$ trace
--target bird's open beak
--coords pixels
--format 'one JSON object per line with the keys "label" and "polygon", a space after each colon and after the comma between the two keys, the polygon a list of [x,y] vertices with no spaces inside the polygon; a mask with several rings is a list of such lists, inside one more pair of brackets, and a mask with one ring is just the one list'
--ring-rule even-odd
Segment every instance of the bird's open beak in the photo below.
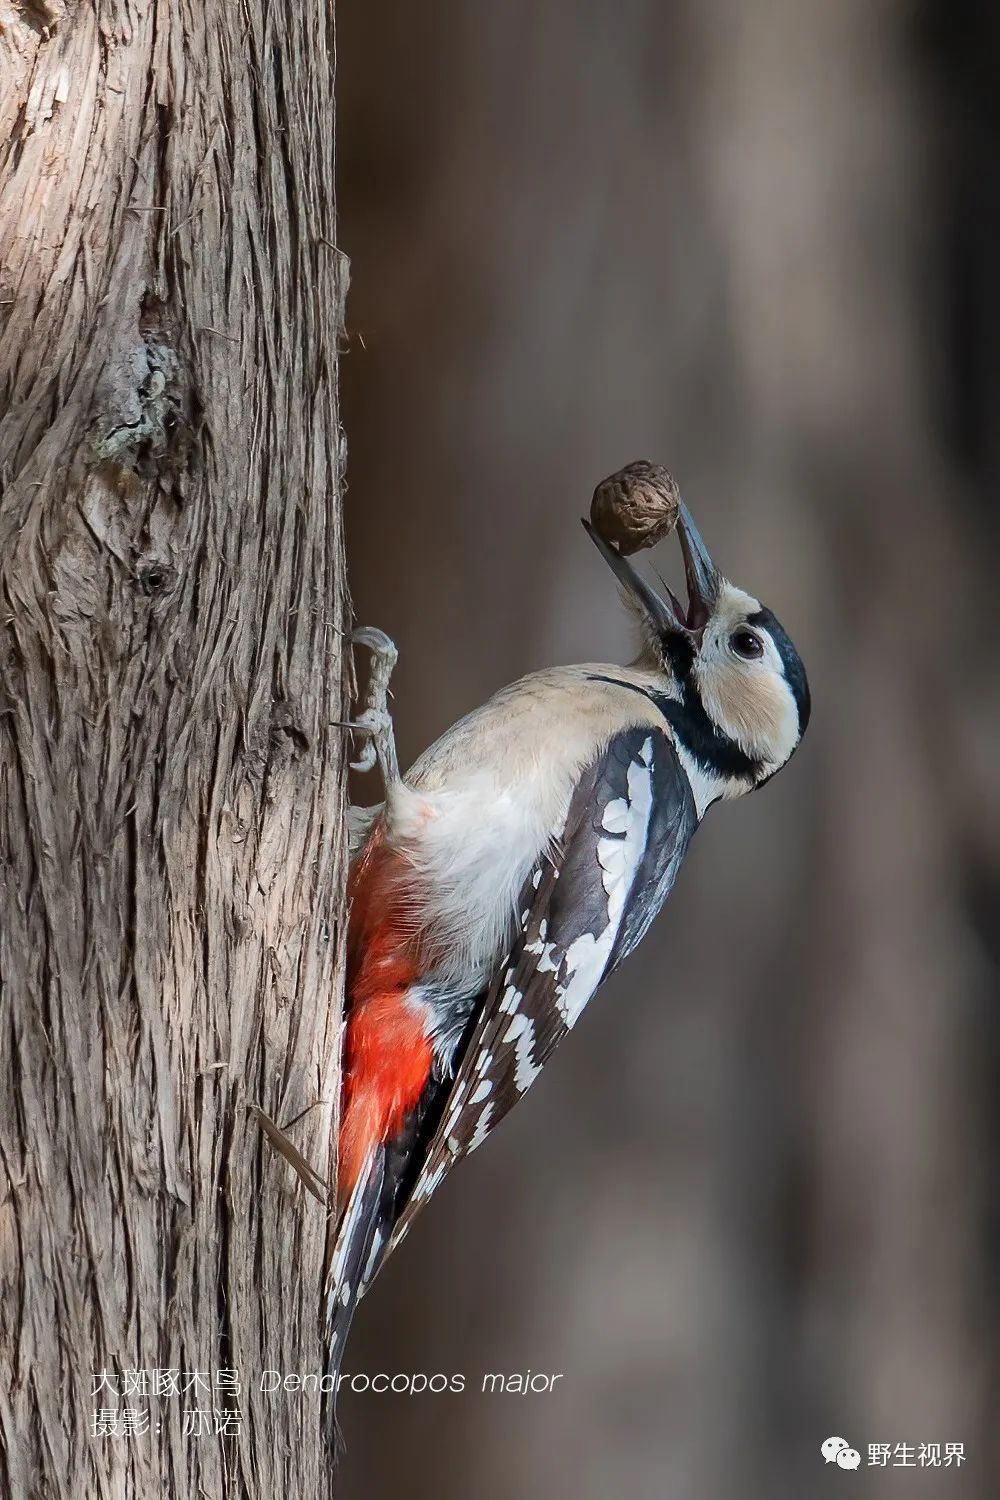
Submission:
{"label": "bird's open beak", "polygon": [[585,518],[582,524],[627,593],[641,606],[660,633],[700,634],[711,614],[718,595],[721,578],[694,524],[687,508],[682,502],[677,526],[684,560],[688,598],[687,609],[667,586],[665,600],[637,573],[626,558],[600,536]]}
{"label": "bird's open beak", "polygon": [[687,508],[682,502],[680,506],[678,530],[684,561],[689,600],[686,621],[687,628],[692,631],[703,629],[717,602],[721,581],[721,576],[705,546]]}

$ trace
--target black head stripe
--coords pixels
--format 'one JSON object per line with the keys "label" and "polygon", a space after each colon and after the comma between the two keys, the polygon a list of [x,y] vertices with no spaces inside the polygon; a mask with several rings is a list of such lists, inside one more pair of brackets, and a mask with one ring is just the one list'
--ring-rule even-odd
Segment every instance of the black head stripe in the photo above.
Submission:
{"label": "black head stripe", "polygon": [[790,687],[797,707],[800,736],[804,733],[809,721],[811,709],[811,701],[807,678],[802,661],[789,637],[772,612],[766,608],[762,608],[748,619],[749,624],[761,626],[767,631],[773,641],[781,659],[785,678]]}

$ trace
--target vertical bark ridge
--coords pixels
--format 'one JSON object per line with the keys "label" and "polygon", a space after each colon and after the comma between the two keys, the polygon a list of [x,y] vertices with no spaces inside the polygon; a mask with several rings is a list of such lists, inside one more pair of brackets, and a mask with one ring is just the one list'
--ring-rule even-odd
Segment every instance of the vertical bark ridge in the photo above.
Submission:
{"label": "vertical bark ridge", "polygon": [[[0,109],[0,1072],[0,1359],[0,1487],[14,1496],[173,1494],[319,1495],[328,1482],[315,1401],[261,1396],[261,1369],[316,1369],[324,1215],[262,1142],[248,1102],[283,1120],[319,1101],[296,1128],[302,1151],[322,1169],[331,1149],[336,1081],[343,871],[342,651],[346,609],[340,503],[343,451],[337,407],[337,344],[348,277],[335,237],[332,0],[284,8],[263,1],[93,0],[74,9],[54,3],[14,7],[0,37],[7,88]],[[242,1395],[121,1396],[124,1370],[213,1371],[239,1369]],[[92,1436],[94,1409],[119,1405],[150,1410],[150,1432],[129,1439]],[[183,1408],[241,1408],[239,1434],[184,1436]],[[91,1394],[93,1372],[114,1373],[120,1390]]]}

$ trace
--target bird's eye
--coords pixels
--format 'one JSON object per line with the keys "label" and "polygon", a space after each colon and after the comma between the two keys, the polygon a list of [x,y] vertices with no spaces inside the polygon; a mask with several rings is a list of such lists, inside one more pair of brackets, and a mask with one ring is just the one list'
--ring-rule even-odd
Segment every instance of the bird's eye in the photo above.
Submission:
{"label": "bird's eye", "polygon": [[758,635],[748,628],[739,628],[732,633],[729,639],[729,647],[734,654],[742,660],[750,660],[759,659],[763,654],[764,648],[763,643]]}

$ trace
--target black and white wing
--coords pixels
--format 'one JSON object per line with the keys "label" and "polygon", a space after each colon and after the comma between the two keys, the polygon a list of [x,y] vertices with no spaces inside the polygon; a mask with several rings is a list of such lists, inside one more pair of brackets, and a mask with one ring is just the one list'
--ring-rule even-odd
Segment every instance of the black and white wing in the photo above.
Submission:
{"label": "black and white wing", "polygon": [[581,775],[557,846],[544,856],[523,890],[520,905],[520,931],[477,1012],[455,1076],[436,1114],[437,1124],[404,1203],[397,1202],[392,1246],[398,1244],[418,1211],[456,1160],[476,1149],[533,1082],[558,1042],[574,1024],[605,977],[636,947],[667,896],[698,820],[689,784],[668,734],[645,725],[615,735],[602,757]]}

